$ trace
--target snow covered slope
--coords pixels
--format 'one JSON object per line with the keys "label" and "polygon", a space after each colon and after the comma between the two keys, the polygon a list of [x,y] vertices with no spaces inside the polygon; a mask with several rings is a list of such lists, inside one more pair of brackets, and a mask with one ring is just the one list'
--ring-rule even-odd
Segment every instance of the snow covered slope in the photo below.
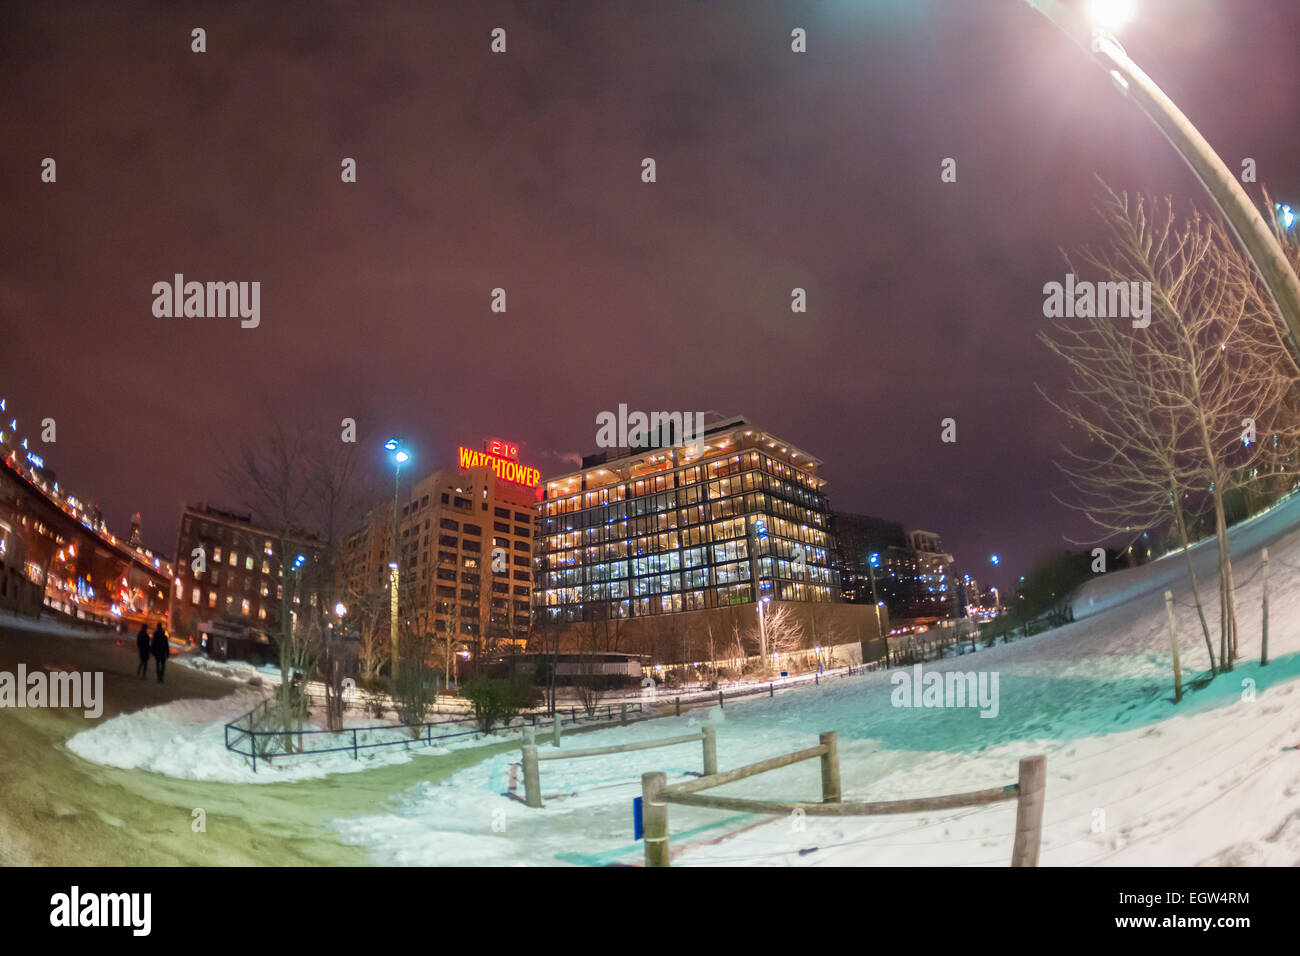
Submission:
{"label": "snow covered slope", "polygon": [[[717,727],[721,770],[815,744],[819,731],[838,731],[844,800],[880,800],[956,792],[1010,783],[1021,756],[1047,754],[1048,774],[1042,865],[1300,864],[1300,749],[1300,702],[1300,500],[1294,500],[1234,531],[1242,659],[1235,670],[1174,704],[1163,591],[1173,589],[1185,677],[1190,681],[1207,666],[1204,647],[1178,556],[1091,582],[1076,600],[1077,622],[1054,631],[925,666],[941,671],[979,671],[998,678],[998,715],[984,718],[975,707],[894,707],[894,670],[728,705]],[[643,771],[665,770],[671,782],[701,768],[697,744],[542,764],[543,810],[522,805],[516,754],[493,757],[438,784],[414,788],[369,817],[337,822],[346,839],[369,847],[376,862],[423,864],[638,864],[643,846],[632,841],[632,805]],[[768,818],[673,806],[669,813],[674,865],[1006,865],[1010,858],[1015,809],[1011,802],[988,807],[875,818]],[[818,800],[818,762],[810,761],[728,786],[719,793]],[[697,713],[582,736],[582,747],[680,734],[709,715]],[[1259,667],[1260,603],[1259,547],[1266,542],[1272,555],[1270,666]],[[1198,548],[1208,618],[1216,624],[1212,542]]]}

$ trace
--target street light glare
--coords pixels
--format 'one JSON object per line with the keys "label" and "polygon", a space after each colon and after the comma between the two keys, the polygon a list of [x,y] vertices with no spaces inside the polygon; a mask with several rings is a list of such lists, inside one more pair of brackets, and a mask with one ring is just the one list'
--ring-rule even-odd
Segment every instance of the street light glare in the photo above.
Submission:
{"label": "street light glare", "polygon": [[399,463],[404,463],[409,460],[409,456],[406,452],[402,451],[398,451],[395,455],[395,460]]}
{"label": "street light glare", "polygon": [[1134,0],[1089,0],[1089,17],[1094,26],[1113,32],[1123,26],[1132,19],[1135,13],[1135,5]]}

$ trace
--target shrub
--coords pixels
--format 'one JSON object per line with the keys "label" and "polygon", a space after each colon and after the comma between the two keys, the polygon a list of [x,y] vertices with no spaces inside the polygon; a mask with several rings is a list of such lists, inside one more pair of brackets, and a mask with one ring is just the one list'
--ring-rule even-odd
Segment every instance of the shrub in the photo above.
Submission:
{"label": "shrub", "polygon": [[507,677],[477,677],[463,685],[460,695],[471,702],[479,729],[485,733],[490,733],[497,724],[507,724],[527,708],[535,705],[540,698],[540,691],[526,675],[512,675]]}
{"label": "shrub", "polygon": [[411,737],[419,737],[422,725],[436,700],[436,692],[430,685],[431,671],[419,647],[411,640],[411,649],[400,661],[396,680],[390,679],[390,695],[399,721],[410,729]]}

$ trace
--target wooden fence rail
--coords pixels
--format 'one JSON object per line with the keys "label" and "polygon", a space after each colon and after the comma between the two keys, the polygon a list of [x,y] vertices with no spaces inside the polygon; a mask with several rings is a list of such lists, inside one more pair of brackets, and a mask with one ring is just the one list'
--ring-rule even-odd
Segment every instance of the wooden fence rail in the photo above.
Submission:
{"label": "wooden fence rail", "polygon": [[526,805],[533,808],[539,808],[543,806],[540,784],[539,762],[628,752],[672,746],[695,742],[702,742],[704,775],[717,775],[716,728],[706,725],[700,731],[677,737],[568,751],[540,753],[533,739],[521,746],[524,775]]}
{"label": "wooden fence rail", "polygon": [[[643,775],[642,815],[646,866],[669,866],[668,804],[675,804],[767,815],[785,815],[798,810],[809,816],[858,816],[923,812],[987,804],[1013,799],[1017,800],[1016,826],[1011,866],[1037,866],[1040,845],[1046,776],[1046,757],[1037,756],[1020,759],[1018,783],[970,792],[902,800],[846,803],[841,801],[836,732],[821,733],[818,746],[770,758],[723,773],[707,774],[701,778],[668,786],[663,772],[651,772]],[[822,767],[822,799],[820,803],[770,800],[705,795],[702,791],[813,758],[820,758]]]}

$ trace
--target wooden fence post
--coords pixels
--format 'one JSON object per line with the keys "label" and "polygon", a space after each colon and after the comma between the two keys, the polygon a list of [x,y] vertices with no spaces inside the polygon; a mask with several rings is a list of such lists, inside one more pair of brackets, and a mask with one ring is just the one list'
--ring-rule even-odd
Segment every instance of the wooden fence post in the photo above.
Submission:
{"label": "wooden fence post", "polygon": [[650,867],[669,867],[668,818],[668,804],[657,801],[658,794],[666,785],[666,774],[662,772],[649,772],[642,775],[642,812],[643,838],[645,845],[645,866]]}
{"label": "wooden fence post", "polygon": [[680,717],[681,710],[680,703],[680,696],[675,699],[675,716]]}
{"label": "wooden fence post", "polygon": [[840,773],[838,759],[837,734],[834,730],[819,734],[820,743],[827,749],[821,756],[822,798],[822,803],[841,803]]}
{"label": "wooden fence post", "polygon": [[717,773],[716,738],[716,728],[707,725],[702,728],[703,750],[703,772],[706,777]]}
{"label": "wooden fence post", "polygon": [[1268,655],[1268,622],[1269,618],[1268,609],[1269,559],[1268,548],[1262,548],[1262,572],[1263,576],[1262,589],[1262,633],[1261,656],[1261,666],[1267,666],[1269,662]]}
{"label": "wooden fence post", "polygon": [[524,744],[536,747],[536,730],[535,726],[527,726],[524,731]]}
{"label": "wooden fence post", "polygon": [[1046,768],[1046,756],[1021,758],[1019,765],[1018,795],[1015,834],[1011,866],[1016,867],[1037,867],[1042,833],[1042,819],[1045,802]]}
{"label": "wooden fence post", "polygon": [[522,758],[524,774],[526,805],[532,808],[541,808],[543,804],[540,787],[537,746],[530,744],[525,744],[522,748]]}
{"label": "wooden fence post", "polygon": [[553,718],[553,746],[557,747],[561,746],[561,719],[557,708]]}
{"label": "wooden fence post", "polygon": [[1167,611],[1171,646],[1172,650],[1175,685],[1175,702],[1181,701],[1182,691],[1181,670],[1173,603],[1172,591],[1166,590],[1165,595],[1165,600]]}
{"label": "wooden fence post", "polygon": [[628,706],[626,702],[622,702],[620,705],[620,722],[622,726],[626,726],[628,722]]}

